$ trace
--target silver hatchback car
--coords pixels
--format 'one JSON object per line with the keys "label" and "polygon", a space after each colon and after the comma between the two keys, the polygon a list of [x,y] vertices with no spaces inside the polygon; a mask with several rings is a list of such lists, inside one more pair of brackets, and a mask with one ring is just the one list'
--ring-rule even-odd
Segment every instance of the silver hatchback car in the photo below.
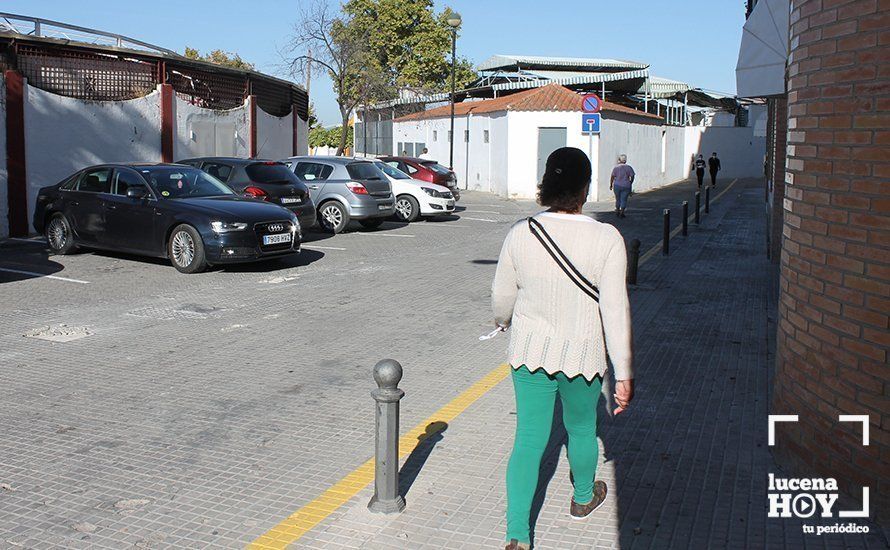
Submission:
{"label": "silver hatchback car", "polygon": [[312,200],[316,208],[319,224],[326,229],[339,233],[345,229],[351,220],[357,220],[364,228],[375,228],[380,226],[386,218],[395,214],[395,203],[391,185],[387,177],[368,159],[349,157],[325,156],[299,156],[282,160],[309,189]]}

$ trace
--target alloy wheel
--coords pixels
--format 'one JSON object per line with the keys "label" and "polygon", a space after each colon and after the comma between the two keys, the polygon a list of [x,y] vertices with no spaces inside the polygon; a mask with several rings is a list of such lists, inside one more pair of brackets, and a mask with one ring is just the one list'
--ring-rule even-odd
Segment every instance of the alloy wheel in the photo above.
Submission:
{"label": "alloy wheel", "polygon": [[191,236],[185,231],[179,231],[173,237],[171,245],[171,250],[174,262],[181,267],[186,267],[190,265],[194,259],[195,255],[195,244]]}
{"label": "alloy wheel", "polygon": [[395,207],[398,214],[401,219],[406,220],[411,217],[413,208],[410,202],[407,199],[403,198],[397,201]]}
{"label": "alloy wheel", "polygon": [[335,206],[326,206],[322,211],[322,216],[327,223],[333,228],[339,227],[342,222],[342,215],[339,209]]}
{"label": "alloy wheel", "polygon": [[61,218],[55,216],[51,221],[47,230],[47,235],[50,247],[54,250],[61,250],[68,243],[68,230]]}

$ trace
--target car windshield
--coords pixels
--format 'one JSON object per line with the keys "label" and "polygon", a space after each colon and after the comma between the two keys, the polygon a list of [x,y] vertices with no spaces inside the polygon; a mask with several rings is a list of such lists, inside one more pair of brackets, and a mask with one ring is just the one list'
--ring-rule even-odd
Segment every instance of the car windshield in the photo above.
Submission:
{"label": "car windshield", "polygon": [[170,199],[236,195],[233,191],[220,181],[199,169],[188,167],[154,167],[139,170],[143,176],[161,197]]}
{"label": "car windshield", "polygon": [[384,179],[381,173],[372,162],[356,162],[345,165],[350,178],[358,180],[379,180]]}
{"label": "car windshield", "polygon": [[276,162],[258,162],[245,167],[246,172],[251,181],[258,183],[294,183],[298,181],[293,172],[286,166],[282,163]]}
{"label": "car windshield", "polygon": [[446,175],[450,175],[451,171],[445,167],[433,161],[425,162],[421,163],[423,166],[440,174]]}
{"label": "car windshield", "polygon": [[402,171],[386,163],[382,162],[375,162],[374,165],[379,169],[389,176],[395,179],[412,179],[409,175]]}

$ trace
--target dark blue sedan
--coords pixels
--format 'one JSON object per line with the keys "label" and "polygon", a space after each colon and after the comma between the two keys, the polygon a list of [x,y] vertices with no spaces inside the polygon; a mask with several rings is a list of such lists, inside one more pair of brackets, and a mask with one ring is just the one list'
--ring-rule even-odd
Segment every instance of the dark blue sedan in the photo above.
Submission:
{"label": "dark blue sedan", "polygon": [[294,213],[279,206],[238,195],[217,179],[194,167],[171,164],[108,164],[89,167],[78,172],[56,185],[40,189],[33,222],[35,229],[46,236],[48,246],[53,253],[66,255],[78,247],[111,250],[169,259],[176,269],[184,273],[199,273],[209,265],[260,260],[300,252],[301,226]]}

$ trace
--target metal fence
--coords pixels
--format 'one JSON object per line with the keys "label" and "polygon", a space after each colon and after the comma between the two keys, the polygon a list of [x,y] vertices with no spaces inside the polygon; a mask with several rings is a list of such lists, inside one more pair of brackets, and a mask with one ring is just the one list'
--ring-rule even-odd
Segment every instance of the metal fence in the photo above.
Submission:
{"label": "metal fence", "polygon": [[284,117],[293,110],[304,120],[308,120],[308,94],[301,88],[276,79],[255,73],[178,58],[90,45],[67,45],[0,37],[0,70],[12,69],[21,72],[31,86],[63,96],[92,101],[121,101],[145,96],[155,90],[158,84],[169,83],[181,99],[204,108],[221,110],[241,107],[249,94],[255,95],[259,107],[273,116]]}

